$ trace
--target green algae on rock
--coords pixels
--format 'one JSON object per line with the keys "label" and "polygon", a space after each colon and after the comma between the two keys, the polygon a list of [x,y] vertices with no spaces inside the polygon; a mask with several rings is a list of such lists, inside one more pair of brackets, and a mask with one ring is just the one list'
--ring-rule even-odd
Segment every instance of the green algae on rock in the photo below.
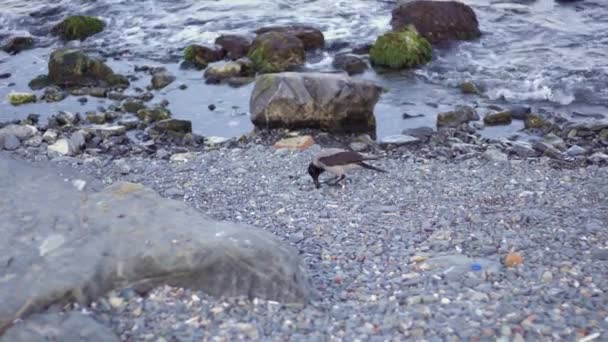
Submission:
{"label": "green algae on rock", "polygon": [[270,31],[257,36],[248,54],[249,59],[253,62],[254,69],[262,73],[273,73],[285,71],[293,67],[304,64],[305,60],[305,51],[304,46],[301,40],[291,33],[285,32]]}
{"label": "green algae on rock", "polygon": [[53,33],[59,35],[65,40],[80,40],[82,41],[91,36],[100,32],[102,32],[105,27],[105,23],[101,20],[97,18],[88,16],[70,16],[58,24],[52,29]]}
{"label": "green algae on rock", "polygon": [[29,103],[36,102],[36,95],[31,93],[26,93],[12,92],[7,95],[8,100],[11,105],[16,106]]}
{"label": "green algae on rock", "polygon": [[409,27],[400,31],[389,32],[379,36],[370,51],[370,59],[373,65],[388,67],[392,69],[400,69],[412,67],[426,63],[430,61],[432,56],[432,49],[431,44],[414,30]]}
{"label": "green algae on rock", "polygon": [[222,50],[217,48],[194,44],[187,46],[184,52],[184,60],[198,69],[205,69],[209,63],[221,60],[225,56]]}

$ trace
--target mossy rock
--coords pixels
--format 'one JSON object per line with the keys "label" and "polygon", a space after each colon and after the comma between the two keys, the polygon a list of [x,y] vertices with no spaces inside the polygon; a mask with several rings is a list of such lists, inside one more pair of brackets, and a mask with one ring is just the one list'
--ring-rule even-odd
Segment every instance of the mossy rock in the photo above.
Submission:
{"label": "mossy rock", "polygon": [[136,116],[141,120],[147,123],[150,123],[158,121],[170,119],[171,115],[170,111],[162,107],[157,107],[150,109],[146,108],[138,110]]}
{"label": "mossy rock", "polygon": [[209,63],[215,62],[221,60],[224,55],[223,51],[219,48],[192,44],[187,47],[184,51],[184,60],[198,69],[205,69]]}
{"label": "mossy rock", "polygon": [[129,85],[129,81],[122,75],[114,74],[112,69],[102,62],[94,58],[89,57],[79,50],[73,49],[61,49],[53,52],[50,58],[48,68],[49,70],[48,81],[53,84],[64,87],[99,86],[103,87],[107,86],[114,87],[125,87]]}
{"label": "mossy rock", "polygon": [[392,69],[401,69],[413,67],[424,64],[430,61],[432,56],[432,49],[431,44],[414,30],[409,27],[400,31],[390,32],[384,34],[377,38],[370,51],[370,59],[373,65],[388,67]]}
{"label": "mossy rock", "polygon": [[102,32],[105,27],[105,23],[101,20],[97,18],[88,16],[70,16],[54,27],[52,32],[60,36],[65,40],[80,40],[82,41],[91,36],[100,32]]}
{"label": "mossy rock", "polygon": [[8,100],[10,104],[16,106],[29,103],[36,102],[36,95],[34,94],[28,93],[24,93],[12,92],[8,94]]}
{"label": "mossy rock", "polygon": [[552,126],[551,122],[550,122],[541,116],[536,114],[528,114],[528,115],[525,120],[524,124],[526,129],[547,129],[551,127]]}
{"label": "mossy rock", "polygon": [[286,71],[300,65],[304,64],[305,60],[305,51],[304,46],[301,40],[291,33],[271,31],[260,35],[255,39],[251,48],[248,54],[249,59],[252,61],[254,69],[262,73],[274,73]]}
{"label": "mossy rock", "polygon": [[512,117],[511,112],[507,110],[507,111],[496,112],[494,113],[490,113],[485,116],[483,120],[485,125],[491,126],[500,125],[507,125],[511,123],[512,121]]}
{"label": "mossy rock", "polygon": [[39,90],[44,88],[51,84],[50,83],[50,82],[47,75],[40,75],[32,79],[28,84],[28,86],[33,90]]}

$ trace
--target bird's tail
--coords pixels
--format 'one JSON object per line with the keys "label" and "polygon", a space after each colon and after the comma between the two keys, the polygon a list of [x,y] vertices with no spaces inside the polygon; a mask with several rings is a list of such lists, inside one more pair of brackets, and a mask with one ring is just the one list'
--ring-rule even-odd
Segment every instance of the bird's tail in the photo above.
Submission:
{"label": "bird's tail", "polygon": [[369,169],[380,172],[387,173],[388,173],[388,171],[381,169],[365,163],[362,162],[358,164],[364,168]]}

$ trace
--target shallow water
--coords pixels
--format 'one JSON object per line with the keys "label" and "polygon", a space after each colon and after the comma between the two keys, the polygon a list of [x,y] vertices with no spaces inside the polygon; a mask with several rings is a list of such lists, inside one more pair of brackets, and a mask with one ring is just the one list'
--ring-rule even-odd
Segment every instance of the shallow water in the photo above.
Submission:
{"label": "shallow water", "polygon": [[[195,131],[205,135],[233,136],[248,132],[252,128],[247,113],[251,85],[239,88],[204,84],[201,72],[180,70],[178,64],[182,49],[188,44],[212,42],[218,35],[226,33],[248,34],[264,25],[303,23],[317,25],[323,32],[330,47],[345,43],[351,46],[373,41],[377,35],[389,29],[390,14],[395,1],[265,0],[258,1],[132,0],[75,1],[61,0],[4,0],[0,14],[0,38],[28,32],[36,37],[42,47],[11,56],[0,51],[0,73],[9,72],[14,76],[0,81],[0,97],[4,100],[9,91],[27,91],[27,81],[45,71],[50,50],[60,44],[46,32],[65,15],[82,13],[99,16],[107,22],[107,30],[83,42],[84,47],[119,56],[118,60],[109,59],[109,64],[119,72],[132,73],[134,65],[164,65],[178,77],[176,82],[156,93],[153,103],[167,98],[174,115],[192,120]],[[465,0],[477,13],[483,35],[478,41],[453,44],[449,47],[435,49],[433,61],[424,67],[413,71],[380,75],[371,70],[358,77],[370,79],[388,88],[376,107],[379,137],[399,133],[405,128],[423,125],[434,126],[436,114],[461,103],[476,106],[482,116],[489,111],[488,106],[528,105],[537,110],[556,112],[568,117],[573,113],[608,115],[608,4],[600,0],[590,0],[561,6],[553,0],[507,1]],[[59,103],[13,107],[5,103],[0,103],[0,121],[36,112],[45,116],[58,110],[85,111],[112,104],[111,100],[90,98],[83,107],[74,96]],[[330,72],[334,51],[323,53],[309,60],[308,69]],[[465,80],[474,80],[483,90],[483,96],[463,96],[457,87]],[[485,129],[484,134],[492,136],[511,135],[519,129],[520,122],[508,127]],[[149,75],[137,74],[142,77],[136,86],[145,86],[149,81]],[[403,120],[403,112],[421,117]],[[176,87],[185,82],[189,88],[182,91]],[[218,106],[213,112],[206,107],[210,104]]]}

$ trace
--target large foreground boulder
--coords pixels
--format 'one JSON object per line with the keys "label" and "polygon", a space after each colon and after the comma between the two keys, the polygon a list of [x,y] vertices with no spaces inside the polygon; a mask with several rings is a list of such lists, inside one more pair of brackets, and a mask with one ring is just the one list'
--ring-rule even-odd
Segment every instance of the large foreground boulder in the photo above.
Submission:
{"label": "large foreground boulder", "polygon": [[244,295],[286,302],[308,302],[314,293],[295,249],[285,245],[271,235],[251,227],[211,220],[182,202],[161,198],[157,193],[138,184],[119,182],[99,191],[101,183],[85,178],[86,184],[66,169],[61,173],[44,165],[31,165],[0,154],[0,236],[0,266],[0,336],[18,318],[26,319],[29,315],[42,312],[52,305],[62,305],[76,301],[85,305],[112,290],[128,287],[143,293],[163,284],[202,290],[214,296]]}
{"label": "large foreground boulder", "polygon": [[391,27],[396,31],[404,29],[409,25],[413,25],[421,35],[432,43],[438,43],[450,40],[469,40],[477,38],[481,35],[476,15],[472,8],[465,4],[456,1],[402,0],[392,12]]}
{"label": "large foreground boulder", "polygon": [[60,49],[52,52],[48,65],[48,76],[45,78],[47,83],[56,85],[64,88],[89,86],[100,87],[127,87],[130,83],[123,75],[115,74],[111,68],[98,59],[90,57],[79,50],[75,49]]}
{"label": "large foreground boulder", "polygon": [[248,54],[249,59],[253,62],[254,69],[262,73],[273,73],[285,71],[304,64],[305,60],[305,50],[302,41],[294,35],[288,32],[284,32],[270,31],[257,36],[252,45]]}
{"label": "large foreground boulder", "polygon": [[351,78],[342,74],[302,73],[287,72],[278,74],[269,74],[259,77],[254,87],[250,101],[250,110],[252,121],[257,128],[277,128],[281,127],[290,129],[307,128],[317,128],[333,133],[368,133],[375,136],[376,123],[373,111],[375,105],[379,99],[382,88],[370,82]]}

